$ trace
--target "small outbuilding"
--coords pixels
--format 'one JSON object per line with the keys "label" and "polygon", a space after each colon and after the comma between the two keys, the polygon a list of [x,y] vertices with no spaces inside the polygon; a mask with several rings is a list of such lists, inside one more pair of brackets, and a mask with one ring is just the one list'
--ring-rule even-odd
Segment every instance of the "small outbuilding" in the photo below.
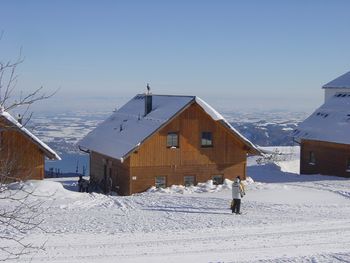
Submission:
{"label": "small outbuilding", "polygon": [[349,72],[322,86],[325,91],[325,102],[294,130],[293,135],[296,141],[300,143],[301,148],[300,159],[300,173],[305,174],[316,174],[333,175],[345,177],[350,177],[350,72]]}
{"label": "small outbuilding", "polygon": [[10,181],[32,179],[43,179],[45,172],[45,157],[46,157],[52,160],[60,160],[60,157],[47,145],[35,136],[18,121],[7,112],[0,110],[0,176],[1,182]]}
{"label": "small outbuilding", "polygon": [[106,189],[110,183],[112,189],[122,195],[128,195],[144,191],[153,186],[160,187],[166,187],[172,185],[192,185],[212,179],[214,183],[219,184],[226,178],[232,180],[239,175],[243,180],[246,176],[246,162],[247,154],[255,155],[260,153],[256,147],[229,124],[222,115],[221,115],[205,102],[196,96],[183,96],[138,94],[86,136],[78,143],[81,150],[90,153],[90,180]]}

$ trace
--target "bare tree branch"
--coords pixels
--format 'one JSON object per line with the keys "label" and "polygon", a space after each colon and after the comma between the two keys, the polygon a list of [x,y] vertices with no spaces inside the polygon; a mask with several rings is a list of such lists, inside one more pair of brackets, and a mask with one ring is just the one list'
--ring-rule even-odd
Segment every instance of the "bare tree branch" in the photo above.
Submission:
{"label": "bare tree branch", "polygon": [[7,106],[6,104],[1,104],[1,105],[5,111],[8,111],[20,106],[29,106],[38,101],[43,100],[50,98],[55,95],[58,91],[59,90],[54,91],[54,92],[47,95],[44,93],[45,94],[40,94],[41,90],[42,92],[43,87],[41,87],[39,88],[33,92]]}
{"label": "bare tree branch", "polygon": [[[48,233],[42,226],[43,220],[43,215],[49,207],[45,209],[43,205],[45,198],[36,195],[34,190],[26,190],[24,183],[18,182],[20,177],[23,180],[30,178],[31,174],[23,168],[23,160],[17,156],[15,152],[10,152],[9,148],[6,144],[2,144],[2,135],[13,129],[18,129],[17,126],[9,124],[5,121],[0,121],[0,220],[0,261],[4,261],[12,259],[17,259],[22,256],[30,254],[44,248],[45,243],[37,245],[27,241],[25,239],[30,232],[34,230],[42,231]],[[33,91],[24,95],[21,91],[18,96],[18,90],[17,86],[18,78],[17,67],[24,62],[21,49],[18,58],[13,61],[0,61],[0,112],[13,110],[20,107],[24,107],[24,111],[21,118],[28,113],[31,105],[36,102],[50,98],[56,94],[58,90],[48,94],[43,92],[43,87],[40,87]],[[25,126],[33,114],[29,112],[29,118],[21,125]],[[0,34],[0,41],[3,36],[3,30]],[[26,172],[26,176],[22,175]]]}

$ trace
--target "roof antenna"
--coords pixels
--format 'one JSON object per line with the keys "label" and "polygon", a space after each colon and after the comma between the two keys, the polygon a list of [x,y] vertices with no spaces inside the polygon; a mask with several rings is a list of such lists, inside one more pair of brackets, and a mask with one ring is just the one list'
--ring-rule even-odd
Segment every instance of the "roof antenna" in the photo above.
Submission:
{"label": "roof antenna", "polygon": [[147,89],[147,95],[151,94],[150,93],[151,88],[150,87],[148,82],[146,87]]}

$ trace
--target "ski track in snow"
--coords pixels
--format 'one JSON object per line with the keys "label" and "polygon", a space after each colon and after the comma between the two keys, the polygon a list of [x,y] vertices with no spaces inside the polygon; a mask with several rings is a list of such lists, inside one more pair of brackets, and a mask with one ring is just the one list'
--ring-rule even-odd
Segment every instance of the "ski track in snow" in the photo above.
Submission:
{"label": "ski track in snow", "polygon": [[[250,262],[256,259],[265,257],[264,262],[281,262],[281,258],[272,258],[281,254],[285,256],[282,262],[298,262],[303,257],[308,257],[310,252],[336,253],[341,248],[346,252],[348,244],[344,244],[344,240],[339,240],[338,235],[342,234],[342,238],[350,239],[350,227],[323,228],[325,227],[310,230],[272,231],[268,228],[258,232],[239,233],[233,229],[218,230],[214,237],[212,231],[205,231],[196,234],[183,232],[175,233],[165,233],[136,234],[126,239],[121,236],[103,236],[92,240],[84,235],[71,237],[67,236],[70,240],[75,240],[67,250],[66,244],[56,245],[61,242],[54,239],[46,245],[46,255],[38,255],[33,262],[113,262],[117,259],[122,262],[144,262],[146,258],[148,262],[163,262],[167,257],[167,262],[178,262],[185,258],[185,262],[192,260],[198,260],[202,262]],[[298,253],[299,257],[287,258]]]}

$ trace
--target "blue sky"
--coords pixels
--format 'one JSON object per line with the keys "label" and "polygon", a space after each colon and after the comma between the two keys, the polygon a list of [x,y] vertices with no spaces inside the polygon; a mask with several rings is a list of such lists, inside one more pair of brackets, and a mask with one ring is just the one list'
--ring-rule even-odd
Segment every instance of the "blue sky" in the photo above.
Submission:
{"label": "blue sky", "polygon": [[0,4],[0,29],[5,32],[0,44],[0,60],[14,59],[22,46],[25,60],[19,69],[20,76],[18,88],[27,92],[42,85],[48,91],[60,88],[59,93],[49,103],[66,108],[73,106],[78,107],[104,108],[122,103],[134,94],[144,92],[146,83],[150,83],[153,93],[168,94],[188,94],[200,96],[218,108],[246,109],[245,108],[311,110],[321,104],[323,99],[321,85],[350,70],[350,14],[350,1],[306,1],[219,1],[166,1],[96,1],[32,1],[2,0]]}

